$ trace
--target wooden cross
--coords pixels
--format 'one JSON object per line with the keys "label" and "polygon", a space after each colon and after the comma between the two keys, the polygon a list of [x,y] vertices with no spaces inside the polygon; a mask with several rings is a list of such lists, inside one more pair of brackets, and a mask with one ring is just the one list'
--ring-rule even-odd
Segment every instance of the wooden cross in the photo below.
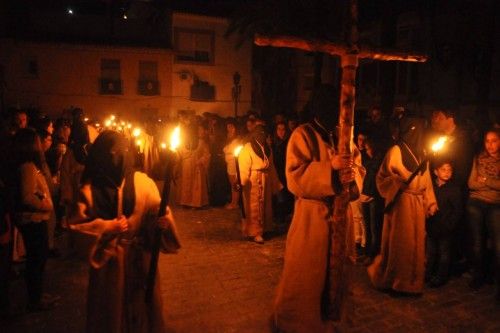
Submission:
{"label": "wooden cross", "polygon": [[[351,21],[349,35],[349,42],[345,44],[316,40],[308,40],[290,36],[271,36],[256,35],[254,44],[261,46],[284,47],[316,52],[322,52],[332,55],[340,56],[342,69],[338,142],[337,152],[341,154],[351,154],[351,142],[353,142],[353,131],[355,96],[355,80],[359,58],[388,61],[425,62],[428,56],[421,54],[408,54],[403,52],[380,50],[363,47],[358,45],[357,17],[357,0],[351,0],[350,7]],[[328,284],[329,304],[327,312],[328,318],[332,320],[340,320],[343,301],[347,290],[347,272],[346,265],[351,239],[348,235],[347,216],[347,210],[349,202],[349,186],[345,186],[342,193],[334,197],[333,222],[331,228],[330,257],[336,260],[329,260],[328,275]]]}

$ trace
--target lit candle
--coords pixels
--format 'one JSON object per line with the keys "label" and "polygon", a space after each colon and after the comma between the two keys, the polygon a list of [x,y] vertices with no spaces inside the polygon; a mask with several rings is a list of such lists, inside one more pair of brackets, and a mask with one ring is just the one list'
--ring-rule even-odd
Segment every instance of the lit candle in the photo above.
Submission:
{"label": "lit candle", "polygon": [[245,210],[244,208],[242,196],[242,188],[240,171],[238,158],[241,151],[243,147],[244,146],[240,145],[235,148],[233,152],[235,159],[236,171],[237,179],[238,191],[240,192],[239,199],[239,203],[243,219],[244,218],[246,218]]}

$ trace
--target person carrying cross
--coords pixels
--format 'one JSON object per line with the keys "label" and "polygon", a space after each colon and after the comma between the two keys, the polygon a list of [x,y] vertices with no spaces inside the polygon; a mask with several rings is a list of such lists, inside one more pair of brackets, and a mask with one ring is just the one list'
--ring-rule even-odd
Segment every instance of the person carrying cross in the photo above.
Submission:
{"label": "person carrying cross", "polygon": [[[284,267],[274,303],[273,328],[279,332],[325,332],[333,328],[333,323],[328,316],[331,304],[328,273],[333,261],[339,260],[331,251],[331,239],[333,219],[333,198],[342,191],[343,184],[349,184],[351,193],[360,195],[355,182],[354,158],[349,154],[341,155],[336,152],[335,147],[336,136],[335,131],[338,118],[338,97],[335,93],[335,88],[329,85],[320,85],[313,94],[310,106],[314,116],[313,120],[295,129],[290,138],[287,149],[286,177],[289,190],[295,195],[295,208],[290,228],[287,236]],[[356,164],[360,165],[360,153],[355,149]]]}

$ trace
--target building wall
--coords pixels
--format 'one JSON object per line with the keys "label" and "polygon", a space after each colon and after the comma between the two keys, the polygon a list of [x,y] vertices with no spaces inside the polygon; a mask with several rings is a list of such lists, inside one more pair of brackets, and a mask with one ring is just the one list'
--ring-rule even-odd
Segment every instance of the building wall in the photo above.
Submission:
{"label": "building wall", "polygon": [[[222,116],[234,116],[234,104],[232,99],[233,75],[237,71],[241,76],[241,92],[237,115],[242,115],[250,109],[251,103],[251,44],[247,43],[236,49],[233,37],[227,40],[224,36],[228,23],[226,19],[202,16],[183,13],[173,13],[173,28],[183,28],[213,31],[215,36],[214,43],[214,64],[180,63],[173,59],[172,84],[172,111],[190,110],[200,114],[207,112],[217,113]],[[190,100],[190,91],[193,80],[192,74],[196,75],[201,81],[206,81],[211,85],[215,86],[215,97],[213,101],[202,102]],[[182,73],[191,73],[187,77]]]}
{"label": "building wall", "polygon": [[[35,43],[7,40],[0,40],[0,60],[5,72],[5,104],[21,107],[34,106],[49,114],[58,115],[63,110],[71,106],[81,107],[91,116],[97,117],[112,113],[120,114],[132,119],[147,116],[141,111],[158,112],[158,115],[168,115],[171,110],[171,91],[172,53],[168,50],[121,47],[91,46],[45,43]],[[123,91],[121,95],[102,95],[99,91],[99,79],[101,75],[101,61],[103,59],[119,59]],[[158,65],[158,79],[160,83],[160,96],[143,96],[138,94],[137,85],[139,74],[139,61],[156,61]],[[38,75],[32,75],[29,71],[29,61],[35,61],[37,65]]]}

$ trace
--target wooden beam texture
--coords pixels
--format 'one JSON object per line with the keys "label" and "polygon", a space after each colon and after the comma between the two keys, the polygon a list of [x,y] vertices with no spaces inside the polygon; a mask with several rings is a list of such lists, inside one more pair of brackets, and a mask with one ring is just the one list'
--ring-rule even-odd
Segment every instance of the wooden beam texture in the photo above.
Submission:
{"label": "wooden beam texture", "polygon": [[[306,39],[290,36],[273,36],[255,35],[254,43],[259,46],[283,47],[300,49],[305,51],[316,52],[323,52],[328,54],[341,56],[349,54],[352,54],[352,47],[344,44],[331,42],[322,40]],[[408,53],[400,51],[383,50],[379,50],[366,47],[360,45],[359,50],[356,54],[358,58],[367,59],[372,59],[386,61],[424,62],[428,60],[428,58],[425,54],[417,53]]]}

